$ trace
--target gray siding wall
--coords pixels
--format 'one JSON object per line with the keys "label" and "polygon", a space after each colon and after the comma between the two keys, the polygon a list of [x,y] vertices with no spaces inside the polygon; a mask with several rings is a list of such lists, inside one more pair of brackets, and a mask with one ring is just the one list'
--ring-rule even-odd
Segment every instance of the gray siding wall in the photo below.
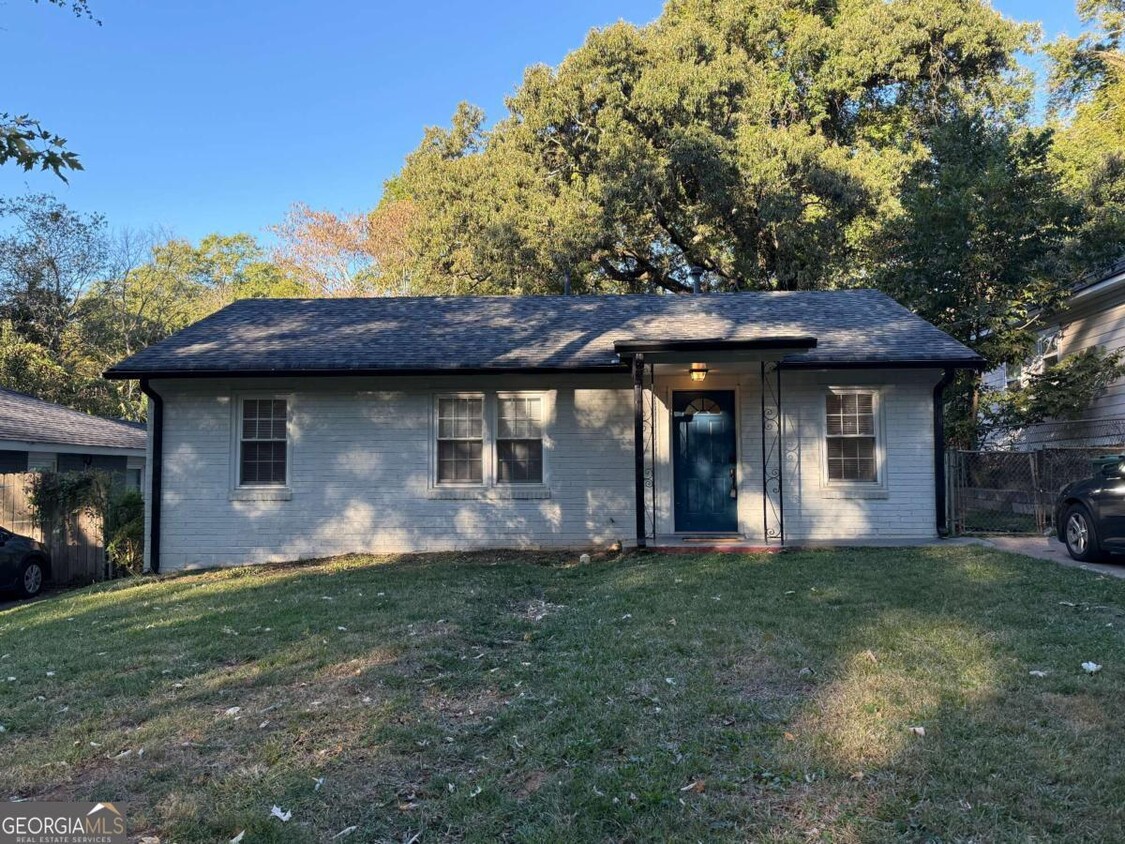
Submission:
{"label": "gray siding wall", "polygon": [[[489,548],[584,547],[634,542],[633,394],[627,376],[483,378],[162,381],[153,385],[165,398],[162,570],[308,558],[354,552],[391,552]],[[786,373],[782,381],[787,443],[784,482],[786,530],[789,540],[929,538],[935,534],[933,475],[932,391],[938,372]],[[449,490],[432,485],[433,405],[437,392],[545,391],[547,395],[546,482],[542,489]],[[877,489],[845,490],[824,484],[822,469],[823,395],[828,386],[874,386],[882,395],[881,434],[886,457],[882,482]],[[234,489],[235,411],[239,394],[284,393],[290,400],[290,492],[254,494]],[[751,539],[763,538],[760,385],[756,368],[741,375],[715,375],[699,386],[682,376],[657,378],[658,408],[663,408],[673,389],[737,389],[739,402],[739,528]],[[659,534],[672,533],[670,430],[665,418],[658,425],[655,476]]]}
{"label": "gray siding wall", "polygon": [[[1125,349],[1125,301],[1121,301],[1123,293],[1118,294],[1094,307],[1086,307],[1067,316],[1061,324],[1059,347],[1060,359],[1092,347],[1100,347],[1106,351]],[[1083,415],[1086,419],[1119,418],[1125,416],[1125,379],[1121,379],[1108,387],[1104,393],[1094,401]]]}
{"label": "gray siding wall", "polygon": [[60,452],[57,456],[57,472],[75,472],[87,469],[96,469],[112,473],[124,475],[127,464],[127,458],[123,456],[105,455],[91,455],[75,454]]}

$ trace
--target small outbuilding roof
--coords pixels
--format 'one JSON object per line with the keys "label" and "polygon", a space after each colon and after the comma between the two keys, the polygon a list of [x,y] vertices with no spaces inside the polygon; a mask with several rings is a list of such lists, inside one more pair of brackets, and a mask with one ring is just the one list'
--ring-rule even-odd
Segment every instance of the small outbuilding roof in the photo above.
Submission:
{"label": "small outbuilding roof", "polygon": [[809,292],[751,292],[692,296],[654,295],[462,297],[396,297],[348,299],[255,299],[239,301],[110,368],[107,378],[133,378],[241,375],[423,373],[479,371],[621,370],[626,366],[614,345],[626,341],[761,341],[773,338],[815,338],[815,347],[785,357],[785,366],[945,366],[980,367],[984,361],[970,349],[877,290],[854,290]]}
{"label": "small outbuilding roof", "polygon": [[147,434],[143,424],[109,419],[81,412],[15,391],[0,388],[0,441],[14,442],[31,445],[108,448],[135,450],[145,450]]}

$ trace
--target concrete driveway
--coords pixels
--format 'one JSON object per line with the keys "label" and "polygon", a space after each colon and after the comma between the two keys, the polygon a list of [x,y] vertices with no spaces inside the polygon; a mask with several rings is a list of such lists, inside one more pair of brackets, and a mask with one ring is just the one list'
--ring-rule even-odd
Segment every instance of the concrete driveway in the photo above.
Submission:
{"label": "concrete driveway", "polygon": [[1071,559],[1063,544],[1053,537],[1037,536],[999,536],[979,540],[984,544],[1006,551],[1023,554],[1031,557],[1052,561],[1064,566],[1078,568],[1125,580],[1125,556],[1114,556],[1111,563],[1081,563]]}

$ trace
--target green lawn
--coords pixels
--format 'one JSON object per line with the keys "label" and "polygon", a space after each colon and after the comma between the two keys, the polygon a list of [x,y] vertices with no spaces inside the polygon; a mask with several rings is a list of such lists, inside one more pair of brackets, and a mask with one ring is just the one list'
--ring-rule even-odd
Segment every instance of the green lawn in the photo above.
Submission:
{"label": "green lawn", "polygon": [[[0,613],[0,798],[115,800],[128,803],[134,828],[167,842],[264,841],[325,841],[354,826],[340,841],[561,841],[742,840],[767,841],[1121,841],[1125,823],[1125,582],[977,547],[798,553],[774,556],[632,555],[573,566],[572,555],[447,555],[392,559],[357,557],[309,565],[249,568],[95,587]],[[293,814],[288,824],[269,816],[274,804]],[[1079,665],[1087,659],[1105,666],[1091,677]]]}

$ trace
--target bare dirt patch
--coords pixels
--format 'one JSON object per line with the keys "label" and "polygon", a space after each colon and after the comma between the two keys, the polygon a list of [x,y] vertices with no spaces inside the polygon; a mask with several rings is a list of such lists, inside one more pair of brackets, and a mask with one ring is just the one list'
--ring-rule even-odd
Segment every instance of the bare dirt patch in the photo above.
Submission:
{"label": "bare dirt patch", "polygon": [[536,599],[516,605],[515,615],[522,620],[538,623],[551,615],[566,609],[564,605],[555,604],[539,599]]}

